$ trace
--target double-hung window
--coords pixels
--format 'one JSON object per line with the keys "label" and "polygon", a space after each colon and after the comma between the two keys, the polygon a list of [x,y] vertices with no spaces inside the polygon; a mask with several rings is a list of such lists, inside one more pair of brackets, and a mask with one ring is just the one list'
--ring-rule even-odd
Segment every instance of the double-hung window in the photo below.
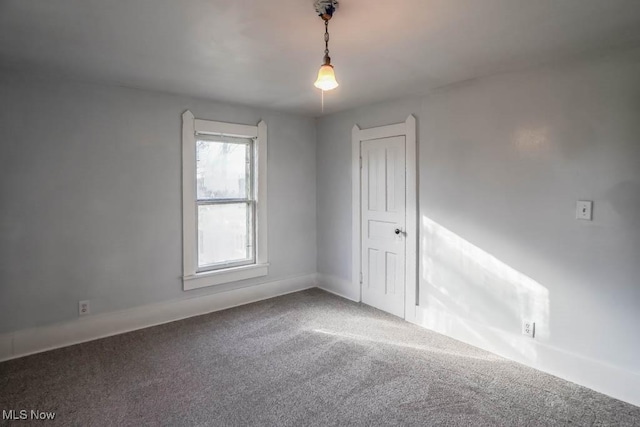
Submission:
{"label": "double-hung window", "polygon": [[214,285],[266,275],[268,271],[266,239],[266,125],[263,121],[254,126],[195,119],[188,110],[183,116],[183,254],[184,269],[183,284],[185,290]]}
{"label": "double-hung window", "polygon": [[253,179],[253,139],[218,136],[196,135],[196,197],[197,211],[196,215],[198,235],[197,272],[212,271],[237,266],[253,264],[255,260],[255,235],[254,231],[255,203]]}

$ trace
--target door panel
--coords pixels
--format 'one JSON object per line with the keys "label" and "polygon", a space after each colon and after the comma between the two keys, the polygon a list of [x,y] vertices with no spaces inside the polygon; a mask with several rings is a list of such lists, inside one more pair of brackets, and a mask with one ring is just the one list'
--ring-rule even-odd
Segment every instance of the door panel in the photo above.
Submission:
{"label": "door panel", "polygon": [[[361,239],[362,302],[404,318],[405,270],[405,240],[404,236],[406,207],[405,200],[406,189],[405,166],[405,137],[392,137],[380,139],[363,141],[361,145],[362,168],[361,173],[361,225]],[[399,234],[394,233],[396,229],[401,230]]]}

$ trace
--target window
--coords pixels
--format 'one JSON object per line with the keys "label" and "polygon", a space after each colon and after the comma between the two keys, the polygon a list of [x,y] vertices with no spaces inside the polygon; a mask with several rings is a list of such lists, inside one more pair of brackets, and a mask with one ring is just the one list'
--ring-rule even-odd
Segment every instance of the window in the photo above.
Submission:
{"label": "window", "polygon": [[252,180],[254,167],[253,160],[253,140],[215,136],[196,136],[196,189],[198,244],[197,272],[214,270],[236,266],[255,263],[254,225],[255,209],[254,187]]}
{"label": "window", "polygon": [[268,273],[266,230],[266,125],[263,121],[256,126],[251,126],[195,119],[190,111],[183,113],[183,259],[184,267],[183,284],[185,290],[192,289],[262,276]]}

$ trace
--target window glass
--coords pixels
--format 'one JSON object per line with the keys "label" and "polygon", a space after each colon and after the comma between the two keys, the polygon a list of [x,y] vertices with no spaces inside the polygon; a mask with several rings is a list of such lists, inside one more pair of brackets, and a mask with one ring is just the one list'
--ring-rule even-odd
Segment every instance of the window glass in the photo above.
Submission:
{"label": "window glass", "polygon": [[250,203],[232,203],[228,204],[198,205],[198,267],[202,268],[221,264],[242,263],[253,259],[253,250],[252,246],[253,236],[251,224],[252,220],[252,211]]}
{"label": "window glass", "polygon": [[252,140],[215,136],[198,138],[196,142],[196,161],[198,261],[198,270],[203,271],[254,263],[254,201],[251,182],[252,174]]}
{"label": "window glass", "polygon": [[202,140],[198,140],[196,157],[197,191],[197,200],[224,199],[242,199],[249,198],[250,184],[249,156],[250,144],[246,143],[236,143]]}

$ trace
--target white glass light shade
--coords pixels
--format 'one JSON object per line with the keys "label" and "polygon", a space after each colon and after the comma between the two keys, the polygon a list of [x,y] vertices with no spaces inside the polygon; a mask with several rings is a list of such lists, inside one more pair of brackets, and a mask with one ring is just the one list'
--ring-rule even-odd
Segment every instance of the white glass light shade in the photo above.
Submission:
{"label": "white glass light shade", "polygon": [[335,74],[333,66],[329,64],[323,64],[320,68],[316,82],[315,81],[314,86],[324,91],[328,91],[334,89],[339,85],[335,78]]}

